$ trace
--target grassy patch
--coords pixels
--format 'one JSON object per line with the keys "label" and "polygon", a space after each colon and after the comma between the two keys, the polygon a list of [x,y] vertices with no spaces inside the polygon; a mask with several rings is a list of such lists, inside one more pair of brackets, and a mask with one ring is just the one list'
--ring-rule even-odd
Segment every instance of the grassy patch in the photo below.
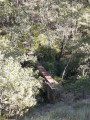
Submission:
{"label": "grassy patch", "polygon": [[[75,103],[71,106],[69,106],[65,105],[59,108],[57,108],[52,112],[50,112],[47,116],[43,115],[45,116],[42,116],[36,118],[32,118],[28,120],[90,120],[90,113],[89,115],[90,111],[90,103],[82,102],[78,102],[76,103]],[[78,109],[75,109],[76,108]]]}

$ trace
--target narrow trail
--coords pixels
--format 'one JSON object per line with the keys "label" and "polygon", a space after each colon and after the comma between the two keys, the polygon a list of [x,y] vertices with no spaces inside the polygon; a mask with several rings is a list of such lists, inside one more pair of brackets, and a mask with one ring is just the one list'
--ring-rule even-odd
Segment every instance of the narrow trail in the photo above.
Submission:
{"label": "narrow trail", "polygon": [[50,103],[55,103],[58,99],[56,98],[60,98],[60,95],[57,91],[58,85],[59,85],[57,81],[54,80],[51,76],[50,74],[49,76],[49,74],[42,65],[38,62],[37,67],[39,71],[45,79],[45,86],[47,93],[47,98]]}
{"label": "narrow trail", "polygon": [[46,80],[48,82],[51,84],[57,84],[59,83],[55,81],[48,73],[43,66],[39,63],[38,63],[37,67],[40,72]]}

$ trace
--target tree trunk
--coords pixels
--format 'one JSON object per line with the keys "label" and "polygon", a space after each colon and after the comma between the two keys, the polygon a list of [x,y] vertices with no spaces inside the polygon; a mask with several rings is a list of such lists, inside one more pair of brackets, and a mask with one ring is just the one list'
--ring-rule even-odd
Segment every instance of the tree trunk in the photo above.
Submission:
{"label": "tree trunk", "polygon": [[66,71],[71,59],[70,58],[63,72],[61,82],[63,82],[65,74],[66,74]]}
{"label": "tree trunk", "polygon": [[17,7],[19,6],[19,0],[16,1]]}

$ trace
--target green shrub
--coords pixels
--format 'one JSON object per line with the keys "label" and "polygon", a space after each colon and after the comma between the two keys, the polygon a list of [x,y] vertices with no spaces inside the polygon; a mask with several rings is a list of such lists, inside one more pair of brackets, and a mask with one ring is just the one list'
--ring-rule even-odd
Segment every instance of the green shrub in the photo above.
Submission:
{"label": "green shrub", "polygon": [[59,69],[57,69],[59,65],[57,61],[49,60],[51,61],[42,62],[42,64],[49,73],[53,76],[59,75]]}
{"label": "green shrub", "polygon": [[39,72],[37,71],[33,71],[33,68],[22,68],[19,62],[14,60],[12,57],[6,58],[8,59],[3,60],[3,56],[4,55],[0,54],[0,91],[1,107],[1,114],[2,114],[4,110],[5,114],[7,111],[10,115],[21,114],[27,110],[29,108],[34,107],[32,106],[36,105],[37,101],[36,97],[39,93],[39,89],[42,88],[43,84],[42,86],[43,81],[42,78],[38,79],[36,79],[36,75],[37,76]]}
{"label": "green shrub", "polygon": [[57,51],[56,50],[51,48],[48,46],[39,46],[36,52],[36,53],[38,57],[38,60],[39,58],[41,62],[44,61],[56,60],[55,59],[56,54],[57,56]]}
{"label": "green shrub", "polygon": [[54,76],[53,79],[54,79],[58,82],[62,81],[61,80],[61,77],[59,76]]}
{"label": "green shrub", "polygon": [[64,85],[65,89],[66,89],[71,92],[73,92],[76,97],[78,98],[85,97],[86,94],[90,94],[90,80],[88,76],[79,76],[79,78],[76,77],[78,76],[74,76],[72,77],[71,77],[66,81]]}

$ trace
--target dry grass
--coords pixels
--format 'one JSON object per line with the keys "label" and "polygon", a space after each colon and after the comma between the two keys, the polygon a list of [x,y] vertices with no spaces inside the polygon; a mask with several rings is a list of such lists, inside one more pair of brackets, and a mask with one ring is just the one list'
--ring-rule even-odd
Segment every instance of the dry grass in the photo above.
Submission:
{"label": "dry grass", "polygon": [[[52,111],[53,112],[48,112],[46,115],[45,111],[42,111],[41,110],[39,115],[33,115],[34,116],[30,117],[32,115],[28,116],[24,117],[24,119],[22,120],[90,120],[90,101],[86,101],[86,100],[84,101],[79,101],[75,103],[74,103],[71,105],[66,105],[64,104],[60,106],[56,106],[55,109],[53,106]],[[0,120],[7,120],[5,119],[0,117]],[[41,113],[43,112],[43,114]]]}
{"label": "dry grass", "polygon": [[59,108],[57,108],[52,112],[50,113],[46,116],[41,116],[37,118],[32,118],[27,120],[90,120],[90,103],[88,102],[89,103],[83,102],[78,102],[76,103],[75,103],[71,106],[69,106],[65,105]]}

